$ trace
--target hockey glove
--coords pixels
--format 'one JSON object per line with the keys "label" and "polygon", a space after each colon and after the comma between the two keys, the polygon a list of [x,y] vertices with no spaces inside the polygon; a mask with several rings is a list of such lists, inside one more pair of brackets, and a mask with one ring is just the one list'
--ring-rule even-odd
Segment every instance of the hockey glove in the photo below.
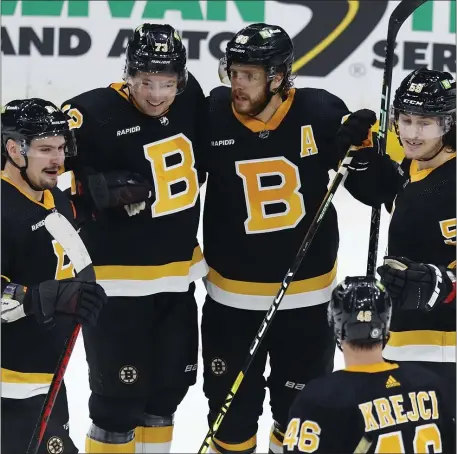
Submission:
{"label": "hockey glove", "polygon": [[388,256],[384,258],[384,265],[377,269],[382,281],[397,306],[404,310],[414,310],[418,309],[427,312],[433,309],[440,304],[450,302],[455,294],[455,289],[454,285],[455,279],[448,273],[446,268],[442,266],[437,266],[430,264],[416,263],[404,257],[392,257]]}
{"label": "hockey glove", "polygon": [[126,171],[110,171],[112,172],[96,173],[86,175],[86,180],[82,186],[89,194],[94,204],[96,209],[100,211],[107,208],[114,208],[144,202],[152,197],[154,191],[153,187],[148,180],[139,174]]}
{"label": "hockey glove", "polygon": [[[371,128],[376,122],[376,115],[373,111],[366,109],[362,109],[351,114],[340,127],[337,132],[337,141],[344,154],[351,145],[359,147],[366,141],[371,142]],[[369,144],[364,146],[370,146]]]}
{"label": "hockey glove", "polygon": [[53,321],[55,316],[68,316],[73,318],[76,322],[87,325],[95,326],[100,311],[107,300],[106,294],[102,287],[95,283],[82,281],[77,279],[53,280],[45,281],[36,286],[29,288],[26,293],[24,299],[24,310],[27,315],[34,315],[40,324],[46,324]]}

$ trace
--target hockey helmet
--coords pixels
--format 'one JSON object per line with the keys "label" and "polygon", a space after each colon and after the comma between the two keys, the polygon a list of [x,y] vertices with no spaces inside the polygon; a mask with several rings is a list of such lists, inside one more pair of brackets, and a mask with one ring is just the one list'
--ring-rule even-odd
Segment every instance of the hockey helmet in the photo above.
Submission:
{"label": "hockey helmet", "polygon": [[380,282],[373,277],[362,276],[364,277],[348,277],[333,290],[331,300],[328,307],[328,322],[334,331],[337,344],[341,350],[341,341],[354,341],[358,343],[367,345],[379,342],[386,343],[388,339],[392,308],[392,301],[385,288]]}
{"label": "hockey helmet", "polygon": [[187,83],[188,76],[186,67],[187,57],[186,49],[178,32],[171,26],[167,24],[163,25],[157,24],[144,23],[137,28],[128,43],[126,53],[126,59],[125,76],[129,76],[133,77],[137,71],[152,73],[169,73],[176,74],[178,78],[177,93],[182,93]]}
{"label": "hockey helmet", "polygon": [[[270,82],[278,71],[284,72],[284,78],[282,83],[277,92],[282,91],[290,79],[294,57],[294,47],[291,39],[284,29],[278,26],[261,23],[255,23],[244,28],[235,35],[227,44],[225,58],[221,60],[221,66],[225,66],[228,77],[230,78],[230,68],[233,63],[256,65],[264,66],[268,79]],[[220,70],[221,80],[224,78],[224,71]]]}
{"label": "hockey helmet", "polygon": [[438,117],[438,129],[435,125],[427,129],[427,125],[423,125],[423,138],[434,138],[447,135],[455,124],[456,116],[456,83],[452,75],[447,72],[438,71],[422,68],[414,71],[403,80],[396,92],[392,107],[390,113],[390,122],[391,130],[394,129],[398,135],[409,135],[405,132],[409,126],[408,121],[402,123],[399,119],[400,113],[418,116],[431,117]]}
{"label": "hockey helmet", "polygon": [[2,108],[1,121],[2,151],[6,154],[6,143],[10,138],[21,144],[21,153],[25,156],[29,155],[30,148],[30,144],[33,139],[42,139],[48,137],[63,136],[66,142],[65,153],[67,157],[76,155],[77,151],[76,141],[74,135],[69,126],[70,117],[51,102],[38,98],[30,98],[32,99],[17,100],[11,101]]}

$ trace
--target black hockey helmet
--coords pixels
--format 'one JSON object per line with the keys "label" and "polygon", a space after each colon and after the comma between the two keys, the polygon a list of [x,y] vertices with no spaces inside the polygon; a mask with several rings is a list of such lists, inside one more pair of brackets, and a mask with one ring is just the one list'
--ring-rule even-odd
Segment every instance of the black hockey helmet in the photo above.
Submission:
{"label": "black hockey helmet", "polygon": [[65,156],[72,156],[76,155],[77,149],[74,135],[69,126],[70,117],[51,102],[38,98],[32,98],[23,100],[15,100],[6,104],[2,110],[1,119],[1,130],[3,151],[6,152],[6,143],[10,138],[21,144],[21,153],[26,156],[32,140],[52,136],[64,136],[66,143]]}
{"label": "black hockey helmet", "polygon": [[341,341],[351,341],[367,345],[382,342],[384,346],[388,339],[392,308],[392,302],[384,286],[373,277],[362,276],[364,277],[348,277],[333,290],[331,300],[328,307],[328,324],[333,328],[338,346],[341,348]]}
{"label": "black hockey helmet", "polygon": [[167,25],[145,23],[136,28],[133,37],[129,40],[126,51],[126,59],[125,76],[129,76],[133,77],[137,71],[153,73],[172,73],[178,75],[178,94],[184,90],[187,83],[188,76],[186,67],[187,57],[186,49],[179,34],[172,26]]}
{"label": "black hockey helmet", "polygon": [[402,112],[414,115],[439,117],[442,132],[440,136],[445,136],[443,140],[445,144],[455,145],[456,98],[456,83],[451,73],[421,68],[414,71],[403,80],[396,92],[390,114],[390,123],[399,135],[398,124],[399,114]]}
{"label": "black hockey helmet", "polygon": [[290,86],[291,82],[290,78],[292,71],[292,66],[294,59],[294,47],[291,39],[284,29],[278,26],[261,23],[256,23],[243,28],[227,43],[225,59],[221,60],[221,66],[225,65],[228,76],[230,78],[230,68],[233,63],[255,65],[259,65],[264,67],[267,73],[268,80],[271,81],[277,72],[284,72],[284,78],[282,83],[276,92],[282,92]]}
{"label": "black hockey helmet", "polygon": [[[28,165],[28,158],[31,152],[30,143],[35,139],[43,139],[47,137],[63,136],[65,140],[65,148],[64,152],[66,157],[77,155],[77,149],[75,137],[69,126],[70,117],[51,102],[38,98],[30,98],[32,99],[16,100],[12,101],[6,104],[2,110],[1,117],[1,121],[2,153],[10,163],[20,170],[22,177],[32,189],[39,191],[42,190],[31,183],[26,172]],[[20,144],[20,151],[25,160],[25,165],[21,167],[11,159],[6,146],[9,138]]]}

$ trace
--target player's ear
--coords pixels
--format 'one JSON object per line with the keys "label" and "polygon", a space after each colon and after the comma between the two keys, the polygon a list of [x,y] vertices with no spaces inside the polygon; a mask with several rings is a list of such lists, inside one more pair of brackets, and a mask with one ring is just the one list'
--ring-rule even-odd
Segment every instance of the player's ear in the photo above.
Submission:
{"label": "player's ear", "polygon": [[20,148],[21,148],[19,143],[18,143],[13,139],[8,139],[5,145],[6,150],[11,160],[12,160],[17,164],[21,166],[23,165],[21,152]]}
{"label": "player's ear", "polygon": [[274,77],[271,84],[271,90],[274,91],[278,88],[279,88],[281,84],[284,77],[284,73],[282,72],[277,72]]}
{"label": "player's ear", "polygon": [[11,158],[17,157],[18,151],[18,144],[12,139],[8,139],[5,145],[6,150],[8,154]]}

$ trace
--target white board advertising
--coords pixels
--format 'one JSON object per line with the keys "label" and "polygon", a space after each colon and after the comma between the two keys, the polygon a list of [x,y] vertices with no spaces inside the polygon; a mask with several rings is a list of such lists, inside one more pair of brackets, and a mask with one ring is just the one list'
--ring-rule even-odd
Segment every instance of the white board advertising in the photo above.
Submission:
{"label": "white board advertising", "polygon": [[[351,110],[366,107],[378,111],[383,67],[383,50],[389,16],[399,2],[383,0],[318,0],[241,0],[235,1],[213,0],[208,1],[188,0],[100,0],[96,1],[82,0],[2,0],[2,14],[1,41],[2,55],[2,105],[12,99],[37,96],[58,102],[93,88],[107,85],[122,78],[126,44],[134,29],[143,22],[170,23],[179,31],[188,50],[188,67],[200,82],[205,92],[220,84],[217,71],[219,58],[223,55],[227,41],[239,30],[250,23],[263,22],[282,26],[294,39],[296,61],[293,70],[297,76],[294,85],[324,88],[341,97]],[[407,20],[399,33],[395,53],[393,88],[413,69],[424,66],[435,69],[449,71],[455,76],[456,68],[455,24],[455,1],[428,1]]]}

